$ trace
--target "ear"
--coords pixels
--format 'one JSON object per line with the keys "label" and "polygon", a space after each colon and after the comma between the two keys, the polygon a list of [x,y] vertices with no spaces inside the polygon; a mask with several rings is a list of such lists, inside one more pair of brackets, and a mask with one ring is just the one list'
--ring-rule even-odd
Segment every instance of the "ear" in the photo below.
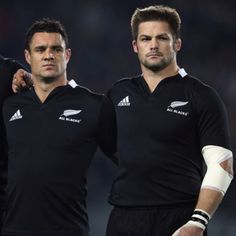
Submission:
{"label": "ear", "polygon": [[25,59],[30,66],[31,64],[31,59],[30,52],[29,51],[25,49],[24,51]]}
{"label": "ear", "polygon": [[138,53],[137,41],[135,40],[132,41],[133,51],[136,53]]}
{"label": "ear", "polygon": [[71,55],[71,50],[72,49],[68,48],[66,50],[66,62],[68,63],[70,59]]}
{"label": "ear", "polygon": [[180,51],[182,43],[181,39],[179,38],[175,40],[174,45],[174,49],[176,52]]}

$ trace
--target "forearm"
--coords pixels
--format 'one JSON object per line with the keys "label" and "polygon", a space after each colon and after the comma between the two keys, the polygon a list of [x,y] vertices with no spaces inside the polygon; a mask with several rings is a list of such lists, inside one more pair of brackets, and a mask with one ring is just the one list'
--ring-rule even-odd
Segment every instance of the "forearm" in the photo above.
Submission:
{"label": "forearm", "polygon": [[215,190],[207,189],[203,189],[203,187],[200,191],[199,197],[198,200],[196,207],[196,209],[200,209],[206,212],[211,216],[212,216],[218,207],[221,202],[223,198],[223,194],[220,192]]}
{"label": "forearm", "polygon": [[233,159],[231,151],[220,147],[214,146],[207,146],[203,151],[204,159],[207,165],[207,171],[204,177],[197,202],[196,207],[191,217],[187,223],[175,231],[174,236],[183,236],[187,235],[196,236],[202,236],[203,232],[209,221],[221,202],[233,177]]}
{"label": "forearm", "polygon": [[[207,171],[203,180],[195,210],[189,222],[203,229],[206,227],[210,219],[218,207],[222,200],[224,195],[226,192],[233,177],[233,170],[232,168],[233,160],[231,151],[220,147],[212,147],[214,148],[213,152],[215,152],[215,159],[211,160],[212,156],[209,156],[209,153],[204,153],[204,157],[207,165]],[[217,158],[217,153],[220,154]]]}
{"label": "forearm", "polygon": [[206,146],[203,150],[203,156],[207,166],[207,171],[204,177],[199,195],[198,201],[196,207],[197,209],[201,209],[207,212],[208,214],[213,215],[223,198],[223,197],[227,190],[233,177],[233,160],[232,153],[230,150],[217,146]]}
{"label": "forearm", "polygon": [[[213,215],[223,198],[223,196],[222,192],[214,190],[201,188],[197,204],[192,216],[187,223],[177,230],[172,236],[183,236],[187,235],[202,236],[205,228],[209,220],[208,217],[209,215],[209,218]],[[203,212],[203,215],[200,213]],[[208,215],[204,215],[205,213]]]}

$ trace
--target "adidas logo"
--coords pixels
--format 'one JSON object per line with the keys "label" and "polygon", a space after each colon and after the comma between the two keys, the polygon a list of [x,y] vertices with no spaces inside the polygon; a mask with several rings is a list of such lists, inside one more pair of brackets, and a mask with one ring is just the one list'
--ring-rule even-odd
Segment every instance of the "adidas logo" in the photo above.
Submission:
{"label": "adidas logo", "polygon": [[19,108],[15,113],[10,119],[9,121],[13,121],[18,119],[22,119],[23,116],[21,114]]}
{"label": "adidas logo", "polygon": [[121,100],[117,105],[118,106],[130,106],[129,97],[130,96],[127,96]]}
{"label": "adidas logo", "polygon": [[82,110],[77,110],[67,109],[69,110],[64,110],[64,112],[60,115],[59,120],[67,121],[76,123],[80,123],[81,121],[81,119],[68,118],[70,117],[68,116],[71,116],[79,114]]}

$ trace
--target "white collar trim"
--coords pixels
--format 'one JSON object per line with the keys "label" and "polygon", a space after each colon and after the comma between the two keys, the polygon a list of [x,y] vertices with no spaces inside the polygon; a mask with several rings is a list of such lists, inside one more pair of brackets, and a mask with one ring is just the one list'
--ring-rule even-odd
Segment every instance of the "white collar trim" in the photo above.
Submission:
{"label": "white collar trim", "polygon": [[187,74],[184,68],[180,68],[178,72],[180,74],[182,78],[186,76]]}
{"label": "white collar trim", "polygon": [[78,86],[78,84],[73,80],[71,80],[67,83],[73,88],[74,88]]}

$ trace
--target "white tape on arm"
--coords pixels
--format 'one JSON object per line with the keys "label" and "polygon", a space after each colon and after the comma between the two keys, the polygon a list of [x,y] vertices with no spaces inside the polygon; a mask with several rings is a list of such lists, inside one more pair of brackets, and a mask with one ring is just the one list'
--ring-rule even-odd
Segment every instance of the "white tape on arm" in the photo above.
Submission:
{"label": "white tape on arm", "polygon": [[205,146],[202,150],[202,154],[204,158],[205,162],[207,166],[207,171],[203,180],[201,188],[205,188],[212,189],[219,191],[224,195],[228,188],[233,178],[233,176],[231,175],[225,170],[220,166],[220,163],[234,157],[231,151],[220,146],[208,145],[209,146]]}

